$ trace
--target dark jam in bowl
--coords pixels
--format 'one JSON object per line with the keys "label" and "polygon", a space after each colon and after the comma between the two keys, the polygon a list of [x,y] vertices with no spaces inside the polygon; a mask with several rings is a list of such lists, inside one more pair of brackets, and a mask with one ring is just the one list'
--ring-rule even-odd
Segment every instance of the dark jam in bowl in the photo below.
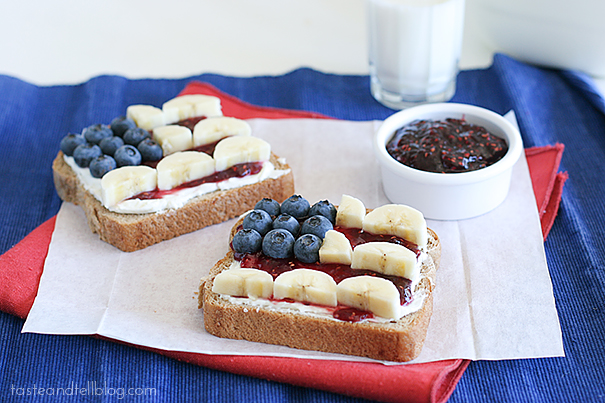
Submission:
{"label": "dark jam in bowl", "polygon": [[509,148],[505,140],[488,132],[484,127],[470,123],[464,119],[448,118],[444,120],[416,120],[397,130],[386,146],[387,151],[394,159],[407,166],[424,171],[438,173],[459,173],[473,171],[492,165],[503,157]]}

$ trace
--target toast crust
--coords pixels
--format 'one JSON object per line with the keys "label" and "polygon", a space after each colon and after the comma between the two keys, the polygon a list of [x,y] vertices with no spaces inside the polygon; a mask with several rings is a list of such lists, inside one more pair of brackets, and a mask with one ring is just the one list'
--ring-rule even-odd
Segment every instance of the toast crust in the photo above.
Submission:
{"label": "toast crust", "polygon": [[[100,239],[126,252],[130,252],[142,249],[157,243],[235,218],[253,208],[257,201],[265,197],[272,198],[281,202],[294,193],[294,184],[293,175],[291,171],[275,179],[267,179],[258,183],[223,191],[217,191],[196,197],[180,208],[155,213],[139,214],[122,214],[109,211],[89,192],[82,186],[75,173],[64,160],[63,154],[60,150],[52,164],[54,182],[57,193],[62,200],[79,206],[84,210],[90,230],[99,235]],[[280,170],[290,169],[288,165],[279,161],[278,157],[272,153],[271,162]]]}
{"label": "toast crust", "polygon": [[[440,262],[441,248],[440,241],[436,233],[429,229],[429,243],[427,247],[427,257],[421,269],[422,279],[417,285],[415,292],[425,292],[426,296],[421,309],[398,320],[386,323],[366,322],[354,323],[327,318],[231,303],[212,291],[213,279],[221,272],[228,269],[235,259],[232,250],[212,268],[209,275],[201,281],[199,292],[199,306],[204,312],[204,326],[209,333],[219,337],[252,341],[285,346],[301,349],[366,357],[379,360],[403,362],[412,360],[418,356],[423,346],[433,307],[433,293],[436,271]],[[232,228],[237,229],[239,222]]]}

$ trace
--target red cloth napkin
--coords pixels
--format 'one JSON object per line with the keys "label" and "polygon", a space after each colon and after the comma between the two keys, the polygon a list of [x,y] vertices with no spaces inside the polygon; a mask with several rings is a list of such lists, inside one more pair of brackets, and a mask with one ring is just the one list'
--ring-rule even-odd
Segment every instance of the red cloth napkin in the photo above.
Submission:
{"label": "red cloth napkin", "polygon": [[541,220],[542,230],[545,240],[553,224],[560,202],[564,184],[568,177],[567,172],[558,172],[558,168],[561,160],[564,149],[564,144],[557,143],[553,146],[535,147],[526,150],[526,155],[538,208]]}
{"label": "red cloth napkin", "polygon": [[[324,360],[270,357],[213,355],[167,351],[135,346],[182,361],[214,369],[357,397],[384,402],[428,402],[435,403],[447,401],[470,361],[459,359],[417,364],[387,366],[382,364]],[[55,216],[34,230],[20,242],[0,257],[0,310],[24,318],[28,315],[34,300],[54,227]],[[550,230],[558,209],[566,173],[557,173],[564,147],[559,143],[555,146],[527,149],[526,153],[541,219],[544,239]],[[221,99],[224,115],[243,118],[329,118],[321,114],[254,106],[224,93],[208,84],[193,81],[180,94],[203,94],[217,96]]]}

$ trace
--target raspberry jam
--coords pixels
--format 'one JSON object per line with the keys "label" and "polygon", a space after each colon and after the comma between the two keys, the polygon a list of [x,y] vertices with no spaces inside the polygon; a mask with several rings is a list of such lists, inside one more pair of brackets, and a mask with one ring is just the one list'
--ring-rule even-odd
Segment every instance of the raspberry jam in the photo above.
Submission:
{"label": "raspberry jam", "polygon": [[370,319],[374,317],[372,313],[367,311],[363,311],[356,308],[348,307],[338,307],[333,313],[333,318],[341,320],[351,322],[358,322],[365,319]]}
{"label": "raspberry jam", "polygon": [[[252,268],[268,272],[275,279],[281,274],[287,271],[304,268],[321,271],[331,276],[337,284],[346,278],[365,275],[384,278],[392,282],[396,287],[400,296],[400,305],[408,305],[413,299],[410,280],[402,277],[387,275],[368,270],[352,269],[350,265],[341,264],[303,263],[294,258],[276,259],[265,256],[262,252],[252,254],[242,254],[234,253],[235,259],[239,261],[242,268]],[[351,228],[344,228],[336,226],[334,229],[344,234],[349,240],[353,248],[362,243],[383,241],[401,244],[414,252],[419,256],[420,251],[415,244],[395,236],[371,234],[361,229]],[[371,312],[361,311],[354,308],[338,306],[333,312],[333,318],[348,321],[358,321],[368,318],[373,317]]]}
{"label": "raspberry jam", "polygon": [[212,156],[217,145],[221,139],[215,142],[198,146],[193,148],[193,151],[202,152]]}
{"label": "raspberry jam", "polygon": [[[367,319],[375,318],[372,312],[366,311],[351,307],[340,305],[335,307],[322,305],[323,308],[331,312],[333,317],[336,319],[349,322],[358,322]],[[291,298],[277,299],[270,298],[271,301],[276,302],[284,302],[293,303],[297,302],[308,306],[317,305],[307,302],[297,301]]]}
{"label": "raspberry jam", "polygon": [[472,171],[490,166],[502,158],[508,150],[508,146],[505,140],[490,133],[484,127],[472,124],[463,119],[448,118],[444,120],[416,120],[396,131],[386,147],[388,152],[394,159],[407,166],[424,171],[438,173],[458,173]]}
{"label": "raspberry jam", "polygon": [[417,245],[412,242],[393,235],[389,235],[373,234],[357,228],[346,228],[337,226],[334,229],[339,232],[343,233],[347,238],[353,248],[360,244],[370,242],[386,242],[395,243],[403,246],[415,253],[417,258],[419,257],[421,252]]}
{"label": "raspberry jam", "polygon": [[206,118],[205,116],[200,116],[196,117],[188,118],[175,123],[178,125],[183,126],[188,128],[193,132],[195,125]]}
{"label": "raspberry jam", "polygon": [[159,199],[166,195],[174,193],[182,189],[195,187],[207,183],[216,183],[233,178],[241,178],[250,175],[258,174],[262,170],[263,162],[253,162],[251,163],[244,163],[235,165],[223,171],[212,173],[214,174],[198,179],[184,183],[174,188],[167,190],[160,190],[157,188],[151,191],[143,192],[136,195],[128,199],[138,199],[142,200]]}

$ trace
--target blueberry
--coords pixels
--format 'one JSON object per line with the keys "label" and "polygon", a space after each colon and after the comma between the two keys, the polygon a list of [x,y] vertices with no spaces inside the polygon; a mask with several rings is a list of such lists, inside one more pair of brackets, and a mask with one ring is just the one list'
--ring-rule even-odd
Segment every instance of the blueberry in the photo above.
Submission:
{"label": "blueberry", "polygon": [[295,257],[300,261],[304,263],[314,263],[319,261],[319,250],[321,247],[323,242],[318,236],[311,234],[304,234],[295,241],[293,248],[293,252]]}
{"label": "blueberry", "polygon": [[335,224],[336,217],[337,213],[337,209],[332,203],[327,200],[319,201],[312,206],[311,207],[308,214],[310,216],[321,215],[329,219],[332,224]]}
{"label": "blueberry", "polygon": [[262,210],[254,210],[245,216],[243,223],[243,229],[253,229],[260,233],[263,236],[269,232],[272,228],[272,220],[270,216],[266,211]]}
{"label": "blueberry", "polygon": [[124,142],[121,137],[113,136],[102,139],[99,145],[103,153],[110,156],[113,156],[116,150],[120,147],[124,145]]}
{"label": "blueberry", "polygon": [[129,129],[124,133],[123,138],[124,142],[131,145],[136,146],[143,140],[147,138],[152,138],[149,132],[141,128],[136,127],[136,128]]}
{"label": "blueberry", "polygon": [[78,146],[86,143],[86,140],[83,135],[71,133],[62,138],[60,145],[60,148],[63,153],[68,156],[72,156],[75,149]]}
{"label": "blueberry", "polygon": [[327,231],[333,229],[332,223],[325,217],[321,215],[316,215],[309,218],[302,223],[301,228],[301,234],[313,234],[323,239]]}
{"label": "blueberry", "polygon": [[275,217],[279,215],[280,213],[280,204],[276,201],[272,199],[268,198],[263,198],[255,205],[255,209],[259,209],[268,212],[270,216]]}
{"label": "blueberry", "polygon": [[97,178],[101,178],[108,172],[116,168],[117,167],[116,162],[112,156],[106,155],[101,155],[91,161],[89,167],[90,173],[93,177]]}
{"label": "blueberry", "polygon": [[308,213],[310,206],[309,202],[300,195],[293,195],[284,201],[281,205],[281,212],[292,216],[298,219],[300,219],[308,216]]}
{"label": "blueberry", "polygon": [[242,229],[237,232],[234,236],[232,242],[233,248],[235,252],[242,253],[255,253],[260,251],[262,247],[262,237],[260,233],[253,229]]}
{"label": "blueberry", "polygon": [[110,125],[110,127],[116,137],[117,136],[122,137],[127,130],[137,127],[135,121],[130,118],[124,116],[120,116],[113,119]]}
{"label": "blueberry", "polygon": [[73,153],[73,157],[75,161],[78,166],[84,168],[88,167],[91,161],[96,158],[103,154],[99,146],[95,144],[86,143],[76,147]]}
{"label": "blueberry", "polygon": [[275,229],[268,232],[264,237],[262,243],[262,251],[266,256],[277,259],[284,258],[290,258],[293,254],[293,246],[295,242],[295,238],[289,231],[282,229]]}
{"label": "blueberry", "polygon": [[273,220],[273,229],[284,229],[290,232],[294,237],[298,236],[300,229],[300,225],[297,219],[288,214],[281,214]]}
{"label": "blueberry", "polygon": [[130,145],[123,145],[117,149],[114,155],[114,158],[118,167],[134,165],[135,166],[141,164],[142,158],[140,153],[134,146]]}
{"label": "blueberry", "polygon": [[84,129],[83,135],[89,143],[99,144],[102,139],[113,136],[113,132],[111,130],[109,126],[100,124],[95,124]]}
{"label": "blueberry", "polygon": [[137,148],[141,154],[143,161],[159,161],[163,156],[163,151],[160,145],[155,141],[150,138],[146,138],[138,144]]}

